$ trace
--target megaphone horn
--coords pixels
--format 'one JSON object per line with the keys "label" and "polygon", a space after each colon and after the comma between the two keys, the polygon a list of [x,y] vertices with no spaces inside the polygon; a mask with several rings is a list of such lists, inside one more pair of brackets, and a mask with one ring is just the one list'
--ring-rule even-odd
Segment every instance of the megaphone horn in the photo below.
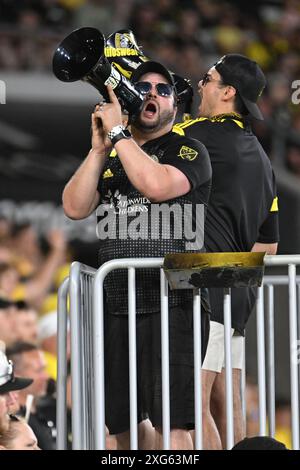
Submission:
{"label": "megaphone horn", "polygon": [[109,63],[104,53],[105,43],[104,35],[97,28],[85,27],[74,31],[63,40],[57,48],[53,57],[53,72],[58,79],[64,82],[73,82],[79,80],[89,83],[97,89],[107,102],[109,99],[106,87],[109,83],[111,85],[124,108],[132,115],[137,114],[141,109],[143,102],[143,98],[135,88],[133,84]]}

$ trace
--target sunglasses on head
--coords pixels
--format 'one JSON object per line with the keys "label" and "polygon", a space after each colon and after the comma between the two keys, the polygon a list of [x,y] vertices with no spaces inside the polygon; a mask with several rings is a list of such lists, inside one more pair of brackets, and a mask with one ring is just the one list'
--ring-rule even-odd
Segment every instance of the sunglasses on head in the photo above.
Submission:
{"label": "sunglasses on head", "polygon": [[174,90],[173,86],[169,84],[163,83],[158,83],[154,85],[151,83],[146,81],[143,81],[135,83],[135,87],[140,94],[145,95],[151,92],[152,88],[152,86],[154,86],[158,95],[163,97],[167,97],[171,96]]}

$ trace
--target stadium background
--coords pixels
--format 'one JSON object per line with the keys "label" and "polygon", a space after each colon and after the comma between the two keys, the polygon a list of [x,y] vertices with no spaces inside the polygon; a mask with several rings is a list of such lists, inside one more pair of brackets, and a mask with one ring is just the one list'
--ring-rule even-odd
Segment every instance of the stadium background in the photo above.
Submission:
{"label": "stadium background", "polygon": [[[300,2],[296,0],[252,1],[248,2],[213,0],[154,0],[150,2],[133,0],[0,0],[0,78],[6,87],[6,104],[0,105],[0,214],[17,223],[29,220],[42,237],[53,227],[62,227],[73,250],[73,257],[95,267],[96,259],[95,217],[90,216],[88,220],[75,222],[64,217],[61,207],[61,195],[64,185],[89,150],[90,136],[89,132],[90,114],[98,98],[97,91],[82,83],[64,84],[55,79],[51,70],[52,55],[59,42],[73,29],[83,26],[97,27],[106,35],[122,28],[132,29],[145,54],[153,59],[161,61],[173,71],[191,79],[194,87],[205,71],[222,55],[228,52],[237,52],[245,54],[259,63],[267,75],[268,85],[260,103],[266,121],[255,125],[255,130],[274,166],[278,183],[281,239],[279,253],[300,253],[300,107],[297,101],[297,90],[300,86]],[[287,291],[279,288],[276,294],[276,385],[279,399],[289,399],[289,386],[287,306]],[[249,326],[247,370],[255,377],[256,369],[254,350],[255,344],[254,315]],[[194,98],[194,112],[197,107],[197,97]]]}

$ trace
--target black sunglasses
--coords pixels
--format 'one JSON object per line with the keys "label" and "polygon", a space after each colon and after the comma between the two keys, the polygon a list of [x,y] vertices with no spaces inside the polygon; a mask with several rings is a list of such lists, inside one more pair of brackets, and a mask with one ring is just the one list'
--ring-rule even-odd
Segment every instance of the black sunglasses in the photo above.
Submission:
{"label": "black sunglasses", "polygon": [[[174,90],[174,88],[172,85],[164,83],[158,83],[154,85],[157,93],[158,95],[163,97],[167,97],[171,96]],[[142,81],[140,82],[135,83],[135,87],[137,91],[143,95],[149,94],[152,89],[152,83],[146,81]]]}
{"label": "black sunglasses", "polygon": [[218,80],[213,78],[212,76],[207,73],[205,73],[201,81],[202,81],[202,86],[206,86],[207,83],[214,81],[219,82],[220,85],[226,85],[221,81],[223,80]]}
{"label": "black sunglasses", "polygon": [[208,82],[209,84],[209,82],[211,78],[208,73],[205,73],[202,79],[202,85],[205,86]]}

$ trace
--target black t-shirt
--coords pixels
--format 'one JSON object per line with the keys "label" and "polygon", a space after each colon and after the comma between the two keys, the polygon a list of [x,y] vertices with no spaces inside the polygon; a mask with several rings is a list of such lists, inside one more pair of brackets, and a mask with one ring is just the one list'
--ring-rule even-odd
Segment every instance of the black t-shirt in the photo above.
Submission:
{"label": "black t-shirt", "polygon": [[[57,404],[55,396],[47,395],[40,398],[37,405],[37,410],[38,414],[42,416],[44,420],[48,425],[51,429],[52,436],[55,436],[55,440],[56,442],[57,430],[57,416],[56,411]],[[67,449],[72,451],[72,429],[71,410],[67,407],[67,423],[66,421],[67,429]]]}
{"label": "black t-shirt", "polygon": [[[141,147],[151,158],[161,163],[174,166],[185,174],[191,183],[191,190],[185,195],[157,204],[151,202],[131,184],[114,149],[108,158],[99,182],[100,204],[97,210],[97,232],[100,239],[99,266],[109,260],[120,258],[161,257],[168,253],[192,251],[203,252],[203,225],[211,183],[211,168],[208,153],[203,144],[198,141],[170,132],[146,143]],[[136,276],[136,289],[137,313],[152,313],[160,310],[160,282],[158,269],[139,269]],[[123,270],[116,270],[108,275],[105,282],[105,288],[108,312],[118,314],[127,314],[127,273]],[[170,292],[169,299],[170,306],[181,305],[192,299],[192,291],[183,290]],[[190,236],[186,227],[192,219]],[[172,207],[171,215],[166,216]],[[195,239],[193,232],[198,234]]]}
{"label": "black t-shirt", "polygon": [[[251,251],[255,242],[268,243],[279,242],[278,213],[277,197],[275,180],[270,161],[250,127],[241,120],[225,116],[213,119],[201,118],[174,125],[173,130],[179,134],[195,138],[202,142],[208,150],[213,170],[212,181],[212,186],[205,225],[205,246],[208,252],[232,252]],[[232,307],[233,326],[241,332],[253,306],[255,298],[252,290],[247,290],[249,297],[245,299],[245,289],[235,289],[232,296],[233,308]],[[223,322],[223,311],[222,299],[218,301],[214,310],[214,300],[211,294],[212,310],[212,319]],[[215,295],[215,289],[210,292]]]}

